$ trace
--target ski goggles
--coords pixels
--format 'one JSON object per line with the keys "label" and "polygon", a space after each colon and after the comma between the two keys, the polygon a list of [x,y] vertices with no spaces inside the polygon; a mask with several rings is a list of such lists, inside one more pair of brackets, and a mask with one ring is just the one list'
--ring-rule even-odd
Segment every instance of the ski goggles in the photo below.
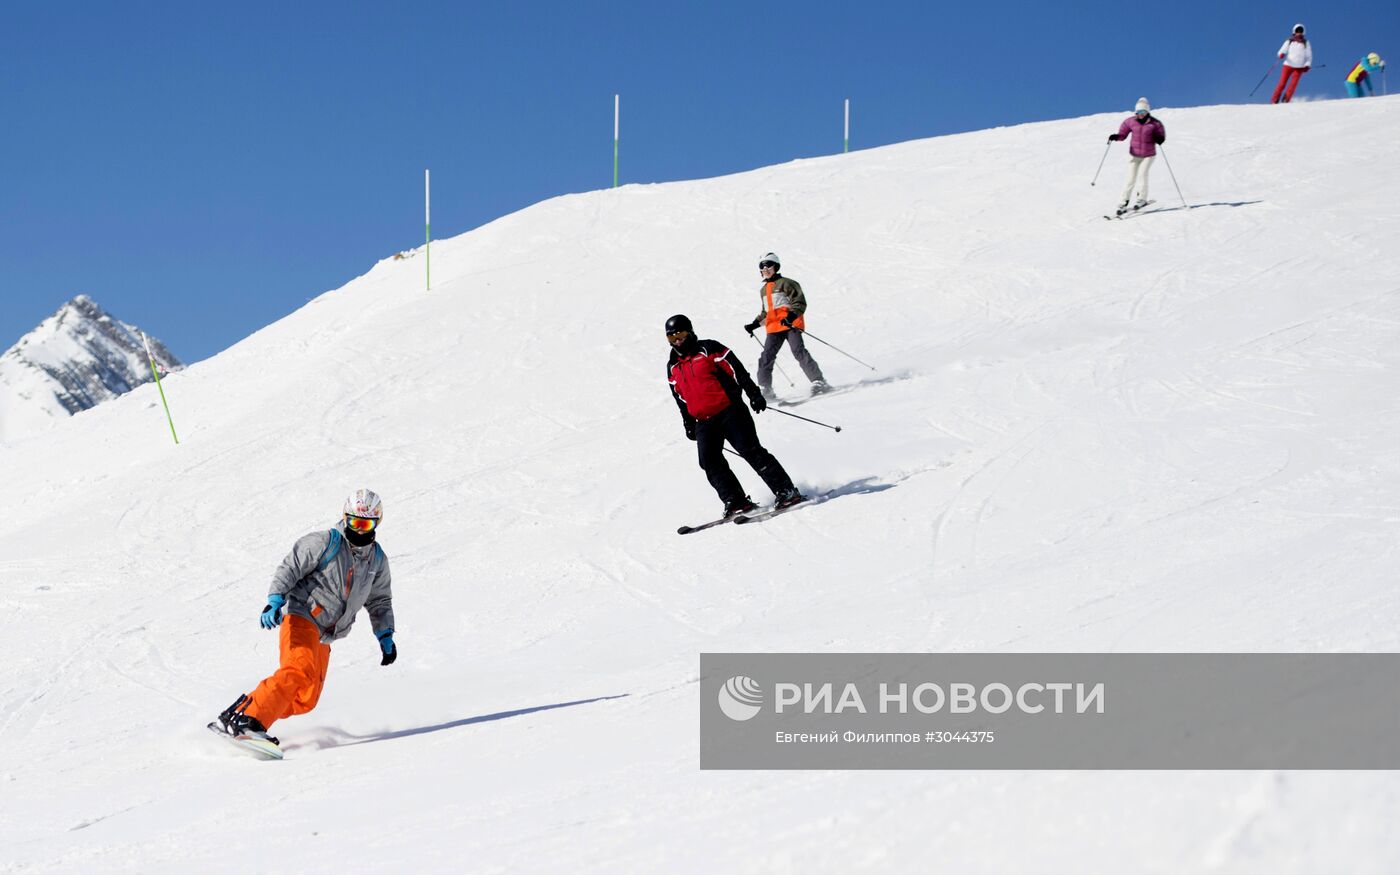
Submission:
{"label": "ski goggles", "polygon": [[677,331],[667,332],[665,336],[669,339],[674,339],[683,338],[690,333],[686,330],[682,329]]}
{"label": "ski goggles", "polygon": [[346,525],[351,529],[361,534],[368,533],[374,530],[378,523],[377,519],[352,516],[347,514],[345,518]]}
{"label": "ski goggles", "polygon": [[776,269],[780,266],[773,262],[769,261],[759,262],[759,269],[761,270],[767,268],[771,268]]}

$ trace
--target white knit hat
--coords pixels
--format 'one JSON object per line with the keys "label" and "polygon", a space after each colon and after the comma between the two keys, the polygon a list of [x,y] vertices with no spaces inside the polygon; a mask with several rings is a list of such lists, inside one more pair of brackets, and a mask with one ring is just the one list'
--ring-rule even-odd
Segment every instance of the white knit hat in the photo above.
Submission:
{"label": "white knit hat", "polygon": [[1134,111],[1150,111],[1150,105],[1148,99],[1145,97],[1140,97],[1136,103]]}

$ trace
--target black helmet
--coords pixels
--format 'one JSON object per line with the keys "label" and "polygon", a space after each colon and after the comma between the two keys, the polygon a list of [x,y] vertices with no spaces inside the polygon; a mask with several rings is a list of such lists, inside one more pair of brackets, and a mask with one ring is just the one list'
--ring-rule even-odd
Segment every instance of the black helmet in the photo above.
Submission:
{"label": "black helmet", "polygon": [[687,316],[678,314],[669,318],[665,324],[665,331],[668,335],[674,333],[681,331],[689,332],[693,334],[693,328],[691,322]]}

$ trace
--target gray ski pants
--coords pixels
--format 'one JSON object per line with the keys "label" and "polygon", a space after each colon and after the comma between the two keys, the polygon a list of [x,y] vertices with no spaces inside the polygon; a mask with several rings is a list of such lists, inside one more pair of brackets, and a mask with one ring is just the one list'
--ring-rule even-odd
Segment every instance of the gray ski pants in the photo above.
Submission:
{"label": "gray ski pants", "polygon": [[761,389],[771,392],[773,370],[776,357],[783,343],[787,343],[805,376],[812,382],[824,381],[824,377],[818,364],[807,350],[800,330],[795,329],[767,334],[758,363],[756,381]]}

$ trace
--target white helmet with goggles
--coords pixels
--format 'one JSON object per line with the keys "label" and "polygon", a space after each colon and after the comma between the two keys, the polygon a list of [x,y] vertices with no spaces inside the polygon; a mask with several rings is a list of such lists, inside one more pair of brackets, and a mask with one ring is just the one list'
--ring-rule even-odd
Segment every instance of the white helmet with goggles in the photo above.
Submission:
{"label": "white helmet with goggles", "polygon": [[366,532],[373,530],[382,519],[383,512],[381,499],[376,493],[368,489],[358,489],[347,497],[344,507],[344,513],[347,526],[357,531]]}

